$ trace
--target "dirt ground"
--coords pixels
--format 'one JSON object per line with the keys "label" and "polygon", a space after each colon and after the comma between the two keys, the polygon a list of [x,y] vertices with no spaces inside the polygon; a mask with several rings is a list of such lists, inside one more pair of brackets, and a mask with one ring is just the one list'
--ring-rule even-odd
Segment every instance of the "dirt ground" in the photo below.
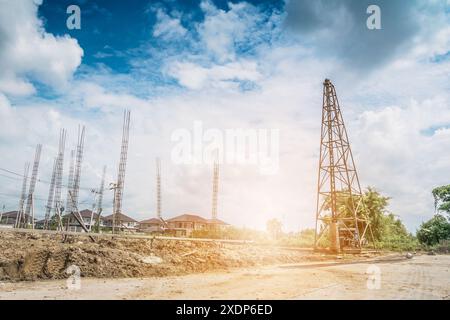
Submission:
{"label": "dirt ground", "polygon": [[[180,276],[116,279],[106,279],[82,278],[78,291],[68,289],[66,280],[57,280],[13,283],[7,282],[0,283],[0,299],[353,299],[450,299],[450,256],[433,256],[421,255],[410,259],[385,260],[381,262],[353,263],[308,263],[235,269],[225,272],[210,272]],[[374,269],[379,271],[380,279],[379,286],[376,286],[370,277]]]}
{"label": "dirt ground", "polygon": [[[450,255],[431,256],[417,255],[407,260],[403,254],[347,255],[325,255],[306,250],[249,244],[171,240],[166,239],[102,238],[93,243],[87,237],[73,236],[63,243],[61,235],[22,233],[0,230],[0,299],[450,299]],[[79,271],[79,276],[71,276],[68,270]]]}
{"label": "dirt ground", "polygon": [[224,271],[232,268],[253,267],[267,265],[329,260],[333,257],[313,253],[309,250],[297,250],[275,247],[256,246],[251,244],[236,244],[215,242],[179,241],[162,239],[110,238],[101,238],[94,243],[90,241],[88,237],[72,237],[62,244],[62,236],[32,233],[20,233],[0,230],[0,280],[21,281],[47,279],[63,279],[68,277],[67,268],[74,266],[80,269],[80,277],[111,278],[142,277],[180,275],[213,271]]}

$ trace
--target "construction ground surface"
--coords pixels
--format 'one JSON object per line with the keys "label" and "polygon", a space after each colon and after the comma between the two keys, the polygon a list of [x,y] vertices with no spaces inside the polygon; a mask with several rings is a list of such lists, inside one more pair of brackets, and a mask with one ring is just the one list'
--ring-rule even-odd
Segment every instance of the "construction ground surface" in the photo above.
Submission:
{"label": "construction ground surface", "polygon": [[[312,299],[450,299],[450,255],[416,255],[411,259],[406,259],[403,254],[394,254],[346,256],[336,256],[314,253],[310,251],[250,244],[238,244],[214,242],[180,241],[164,239],[100,238],[94,243],[86,237],[71,237],[65,243],[61,243],[61,236],[41,234],[0,231],[0,299]],[[72,266],[79,268],[81,277],[79,282],[68,281],[67,269]]]}

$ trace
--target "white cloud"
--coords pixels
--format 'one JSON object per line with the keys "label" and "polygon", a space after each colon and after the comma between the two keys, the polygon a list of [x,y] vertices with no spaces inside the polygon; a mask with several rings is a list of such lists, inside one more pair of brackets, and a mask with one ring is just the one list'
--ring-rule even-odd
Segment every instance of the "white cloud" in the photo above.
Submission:
{"label": "white cloud", "polygon": [[[69,131],[66,153],[75,145],[77,124],[84,123],[87,127],[86,149],[81,185],[92,188],[98,186],[102,164],[108,165],[107,183],[115,179],[120,149],[122,110],[129,107],[132,111],[130,144],[124,197],[124,212],[138,219],[154,216],[155,200],[154,157],[162,157],[163,183],[163,216],[168,217],[187,212],[208,216],[210,212],[212,169],[206,165],[190,166],[173,164],[170,159],[172,144],[170,138],[173,131],[180,128],[191,129],[194,121],[201,120],[205,128],[251,128],[280,129],[280,172],[273,176],[261,176],[256,166],[222,165],[220,177],[219,216],[226,221],[238,225],[264,228],[267,219],[274,217],[281,218],[289,231],[313,226],[322,96],[322,80],[329,76],[336,85],[363,187],[373,185],[392,198],[391,210],[403,217],[411,231],[422,221],[433,214],[431,188],[448,182],[450,105],[448,86],[449,62],[433,63],[424,58],[446,50],[447,43],[439,34],[447,32],[442,28],[431,34],[429,43],[417,43],[417,50],[408,52],[368,75],[356,75],[344,67],[343,62],[335,58],[318,58],[311,49],[293,42],[277,42],[261,47],[253,55],[243,57],[236,46],[237,40],[253,39],[248,17],[260,22],[268,18],[262,13],[243,14],[252,6],[242,3],[231,6],[229,11],[219,10],[208,2],[202,2],[206,20],[198,25],[205,51],[181,53],[163,59],[164,71],[179,82],[185,90],[168,89],[164,94],[146,98],[136,95],[136,81],[131,74],[126,77],[103,70],[91,70],[84,79],[72,81],[73,89],[58,100],[32,100],[12,103],[0,93],[1,166],[17,171],[22,171],[23,162],[31,160],[35,143],[45,143],[40,178],[48,180],[56,147],[59,128],[65,126]],[[243,91],[236,87],[239,81],[255,82],[258,89]],[[85,189],[82,193],[83,208],[91,206],[92,196]],[[20,191],[20,180],[15,183],[3,184],[9,193]],[[105,214],[111,211],[112,193],[107,192]],[[39,184],[38,195],[46,197],[48,189],[46,184]],[[269,39],[278,31],[262,28]],[[13,40],[4,43],[8,53],[15,44]],[[13,210],[18,201],[14,199],[6,203]],[[25,60],[29,70],[40,69]],[[66,156],[65,180],[69,161]],[[14,71],[21,81],[27,79]],[[46,79],[46,75],[40,72],[39,79]],[[159,36],[166,35],[161,27]],[[9,62],[2,57],[0,63]]]}
{"label": "white cloud", "polygon": [[181,24],[180,18],[172,18],[165,12],[161,9],[158,8],[156,18],[157,16],[157,21],[153,29],[153,36],[161,38],[165,40],[175,40],[180,38],[186,35],[187,31]]}
{"label": "white cloud", "polygon": [[240,85],[237,81],[256,81],[260,79],[262,75],[258,72],[256,62],[252,61],[240,61],[236,62],[233,62],[222,65],[214,65],[209,68],[188,62],[175,62],[170,65],[167,73],[178,81],[181,85],[190,89],[200,90],[206,87],[221,88],[225,89],[230,88],[234,89]]}
{"label": "white cloud", "polygon": [[76,68],[80,65],[83,52],[76,40],[68,36],[58,37],[45,32],[42,21],[37,16],[37,4],[31,0],[22,1],[1,1],[0,6],[0,68],[2,72],[0,76],[0,90],[6,94],[21,95],[27,95],[36,92],[30,81],[30,77],[55,88],[60,88],[67,84]]}

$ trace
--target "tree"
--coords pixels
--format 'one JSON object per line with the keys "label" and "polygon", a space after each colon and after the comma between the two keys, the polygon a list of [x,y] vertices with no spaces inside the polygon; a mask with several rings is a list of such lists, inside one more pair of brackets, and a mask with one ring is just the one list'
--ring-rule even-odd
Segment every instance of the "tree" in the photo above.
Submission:
{"label": "tree", "polygon": [[[359,207],[358,216],[364,216],[368,218],[373,235],[375,241],[391,240],[392,238],[409,240],[410,236],[401,220],[387,210],[390,198],[382,195],[373,187],[368,187],[362,197],[363,205]],[[348,192],[337,192],[337,207],[341,216],[347,217],[351,217],[351,209],[352,203],[348,194]],[[354,196],[353,204],[356,205],[358,200],[357,196]],[[372,241],[370,235],[366,237]]]}
{"label": "tree", "polygon": [[368,187],[363,196],[363,200],[364,206],[367,210],[367,214],[375,240],[380,241],[383,237],[387,236],[387,225],[390,225],[395,219],[394,215],[389,216],[387,209],[389,202],[390,198],[381,195],[378,191],[371,187]]}
{"label": "tree", "polygon": [[433,245],[438,244],[441,240],[450,240],[450,224],[444,216],[438,214],[428,221],[421,224],[420,228],[417,232],[417,237],[420,242],[427,245]]}
{"label": "tree", "polygon": [[435,208],[439,211],[443,211],[450,215],[450,185],[448,185],[444,186],[438,187],[432,190],[432,192],[435,202]]}
{"label": "tree", "polygon": [[274,239],[278,239],[282,232],[282,223],[277,219],[272,219],[268,221],[266,227],[267,231]]}

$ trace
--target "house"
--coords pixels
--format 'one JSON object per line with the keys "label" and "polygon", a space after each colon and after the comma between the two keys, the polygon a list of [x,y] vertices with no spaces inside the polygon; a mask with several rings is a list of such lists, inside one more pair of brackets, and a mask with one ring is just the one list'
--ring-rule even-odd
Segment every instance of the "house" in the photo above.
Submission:
{"label": "house", "polygon": [[[130,231],[137,231],[139,227],[139,222],[128,216],[124,214],[120,213],[119,212],[116,216],[116,228],[120,228],[120,230],[125,231],[123,230]],[[109,215],[109,216],[104,217],[104,226],[108,228],[112,229],[113,223],[113,215]]]}
{"label": "house", "polygon": [[150,219],[144,220],[140,222],[139,223],[139,228],[138,228],[140,232],[151,233],[160,233],[164,232],[166,224],[165,221],[159,218],[152,218]]}
{"label": "house", "polygon": [[211,219],[208,219],[208,228],[211,230],[222,230],[230,226],[231,225],[219,219],[215,218]]}
{"label": "house", "polygon": [[[105,225],[104,217],[100,216],[96,213],[91,210],[87,209],[80,211],[80,215],[82,219],[85,226],[90,230],[96,225],[97,221],[98,221],[100,227],[104,227]],[[66,219],[69,219],[68,223],[69,221],[68,231],[77,232],[84,232],[83,228],[81,227],[79,223],[72,214],[66,214],[62,217],[65,225],[67,223]]]}
{"label": "house", "polygon": [[[14,227],[18,215],[18,211],[9,211],[11,212],[6,212],[2,214],[0,212],[0,225],[2,225],[4,227]],[[27,221],[31,221],[31,217],[29,215],[25,214],[25,220]]]}
{"label": "house", "polygon": [[191,236],[194,230],[207,230],[208,226],[208,220],[197,215],[191,214],[185,214],[166,220],[169,233],[173,233],[176,236],[184,236],[188,237]]}

